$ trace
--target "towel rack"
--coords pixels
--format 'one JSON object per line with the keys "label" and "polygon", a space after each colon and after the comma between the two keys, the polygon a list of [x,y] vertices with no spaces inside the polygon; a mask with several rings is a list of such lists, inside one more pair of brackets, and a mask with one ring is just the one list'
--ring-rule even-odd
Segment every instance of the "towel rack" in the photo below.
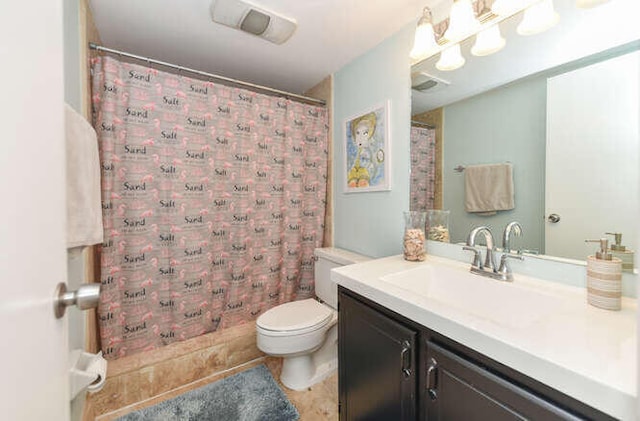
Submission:
{"label": "towel rack", "polygon": [[[466,168],[466,166],[461,165],[457,165],[459,166],[454,167],[454,171],[458,172],[459,173],[463,173]],[[505,164],[511,164],[511,161],[505,161]]]}

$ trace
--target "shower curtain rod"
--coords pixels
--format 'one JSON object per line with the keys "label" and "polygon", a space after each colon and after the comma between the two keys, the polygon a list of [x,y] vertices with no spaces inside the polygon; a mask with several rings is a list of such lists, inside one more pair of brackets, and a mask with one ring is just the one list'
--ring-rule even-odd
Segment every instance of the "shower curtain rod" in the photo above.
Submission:
{"label": "shower curtain rod", "polygon": [[167,67],[178,70],[180,72],[184,71],[206,77],[210,79],[215,79],[219,81],[274,94],[288,98],[311,104],[326,106],[325,101],[276,89],[241,81],[234,79],[197,70],[169,63],[142,56],[136,55],[98,45],[94,43],[89,43],[90,49],[118,55]]}
{"label": "shower curtain rod", "polygon": [[425,123],[419,121],[411,120],[411,125],[415,126],[424,127],[430,129],[435,129],[435,126]]}

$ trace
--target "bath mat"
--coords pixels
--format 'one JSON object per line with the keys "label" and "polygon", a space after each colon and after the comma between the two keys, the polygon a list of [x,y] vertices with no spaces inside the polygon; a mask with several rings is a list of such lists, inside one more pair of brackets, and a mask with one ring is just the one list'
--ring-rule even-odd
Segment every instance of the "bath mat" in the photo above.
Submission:
{"label": "bath mat", "polygon": [[299,419],[299,414],[278,385],[267,368],[263,364],[183,394],[150,407],[130,413],[117,420],[124,421],[203,421],[211,420],[224,421],[261,421],[274,420],[291,421]]}

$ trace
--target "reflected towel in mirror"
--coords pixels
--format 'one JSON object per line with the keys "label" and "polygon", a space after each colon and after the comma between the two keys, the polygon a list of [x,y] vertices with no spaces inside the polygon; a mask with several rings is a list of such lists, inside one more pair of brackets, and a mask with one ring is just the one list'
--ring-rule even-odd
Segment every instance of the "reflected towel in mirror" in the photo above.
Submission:
{"label": "reflected towel in mirror", "polygon": [[470,213],[495,214],[496,211],[509,210],[515,208],[513,176],[512,164],[508,163],[502,164],[474,165],[465,167],[465,210]]}

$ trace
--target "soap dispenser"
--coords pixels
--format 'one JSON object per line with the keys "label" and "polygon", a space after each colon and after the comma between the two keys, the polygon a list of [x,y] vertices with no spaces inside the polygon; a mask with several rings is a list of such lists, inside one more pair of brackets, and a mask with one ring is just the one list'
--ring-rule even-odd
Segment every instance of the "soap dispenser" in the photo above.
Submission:
{"label": "soap dispenser", "polygon": [[619,258],[622,262],[622,268],[623,272],[634,272],[634,251],[626,248],[622,243],[622,233],[614,233],[608,232],[605,234],[614,236],[614,240],[615,244],[611,244],[610,251],[613,257]]}
{"label": "soap dispenser", "polygon": [[620,310],[621,306],[622,278],[622,261],[618,258],[612,256],[608,246],[608,240],[605,238],[594,240],[585,240],[585,242],[595,242],[600,244],[600,248],[595,255],[588,256],[587,261],[587,297],[588,303],[596,307],[608,310]]}

